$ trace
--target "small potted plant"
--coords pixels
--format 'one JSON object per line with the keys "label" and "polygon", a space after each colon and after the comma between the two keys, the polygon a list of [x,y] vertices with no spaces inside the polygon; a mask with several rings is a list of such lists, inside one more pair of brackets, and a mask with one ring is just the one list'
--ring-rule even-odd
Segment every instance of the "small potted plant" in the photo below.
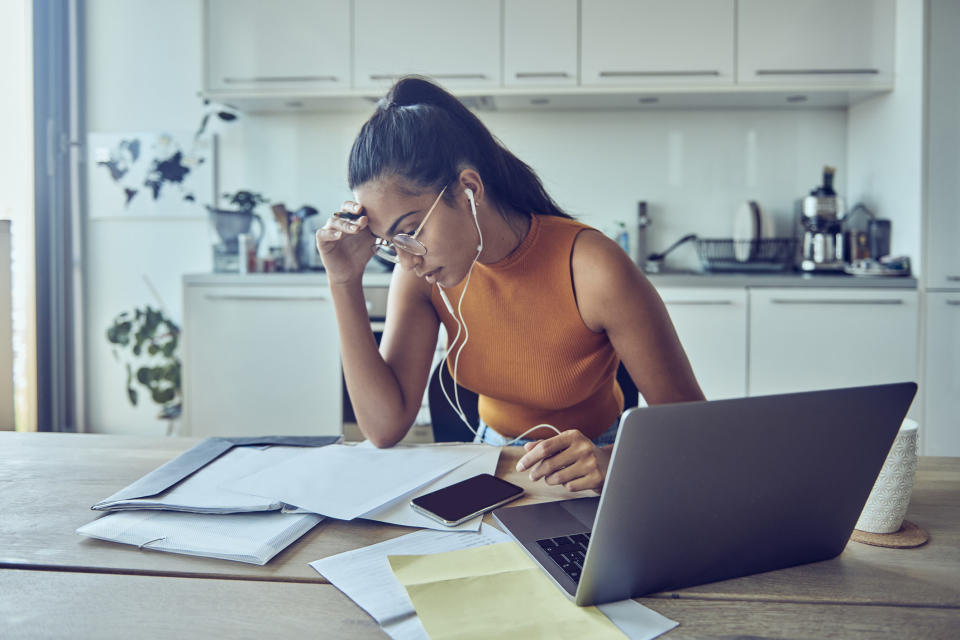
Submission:
{"label": "small potted plant", "polygon": [[135,381],[149,392],[151,400],[162,408],[157,418],[168,420],[168,436],[172,431],[172,422],[181,415],[182,407],[181,378],[181,362],[177,355],[179,342],[180,328],[160,310],[146,306],[142,308],[135,308],[132,313],[125,311],[120,313],[106,331],[107,340],[114,346],[113,352],[115,359],[120,360],[119,348],[128,349],[133,358],[127,358],[125,363],[127,375],[126,390],[128,401],[135,407],[138,403],[139,395]]}
{"label": "small potted plant", "polygon": [[213,226],[226,253],[234,254],[238,253],[238,238],[240,234],[250,234],[252,223],[256,222],[257,230],[253,237],[253,246],[257,247],[264,232],[264,225],[261,218],[254,211],[257,205],[266,203],[270,200],[259,193],[245,190],[239,190],[232,193],[228,192],[223,194],[229,204],[234,205],[237,209],[221,209],[208,206]]}

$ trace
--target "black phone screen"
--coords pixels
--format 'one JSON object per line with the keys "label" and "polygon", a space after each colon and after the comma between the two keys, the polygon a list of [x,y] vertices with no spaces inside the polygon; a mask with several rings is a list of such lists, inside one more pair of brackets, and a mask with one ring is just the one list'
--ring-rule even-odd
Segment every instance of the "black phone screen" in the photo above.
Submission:
{"label": "black phone screen", "polygon": [[412,500],[417,506],[436,515],[445,521],[456,522],[468,516],[523,494],[523,488],[488,474],[481,474]]}

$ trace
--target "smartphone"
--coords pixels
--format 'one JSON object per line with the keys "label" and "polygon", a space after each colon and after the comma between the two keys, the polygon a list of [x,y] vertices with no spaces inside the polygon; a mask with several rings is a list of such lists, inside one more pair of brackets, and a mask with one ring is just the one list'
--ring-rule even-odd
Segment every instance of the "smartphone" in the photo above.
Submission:
{"label": "smartphone", "polygon": [[411,500],[410,505],[414,510],[447,526],[455,526],[486,512],[503,505],[522,496],[524,492],[523,488],[498,478],[490,474],[480,474],[468,479]]}

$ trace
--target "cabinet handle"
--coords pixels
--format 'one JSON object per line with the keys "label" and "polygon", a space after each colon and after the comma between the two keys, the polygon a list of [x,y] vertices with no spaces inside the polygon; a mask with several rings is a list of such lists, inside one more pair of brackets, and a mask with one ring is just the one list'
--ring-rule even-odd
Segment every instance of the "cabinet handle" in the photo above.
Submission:
{"label": "cabinet handle", "polygon": [[873,299],[851,300],[817,299],[783,299],[775,298],[770,300],[774,304],[800,304],[823,305],[901,305],[905,303],[902,299]]}
{"label": "cabinet handle", "polygon": [[691,76],[719,76],[722,74],[717,70],[690,70],[688,71],[600,71],[598,75],[601,77],[661,77],[680,76],[684,77]]}
{"label": "cabinet handle", "polygon": [[299,82],[335,82],[338,80],[337,76],[259,76],[246,78],[226,77],[222,79],[224,83],[228,84],[239,83]]}
{"label": "cabinet handle", "polygon": [[960,275],[947,275],[946,277],[947,281],[960,281]]}
{"label": "cabinet handle", "polygon": [[519,79],[546,78],[565,78],[569,77],[569,73],[562,71],[558,71],[556,72],[516,72],[515,77]]}
{"label": "cabinet handle", "polygon": [[728,300],[676,300],[674,301],[663,301],[668,305],[679,305],[702,306],[710,305],[713,306],[731,306],[735,304],[734,301]]}
{"label": "cabinet handle", "polygon": [[755,75],[874,75],[879,74],[879,70],[874,68],[852,68],[848,69],[760,69],[755,71]]}
{"label": "cabinet handle", "polygon": [[[435,74],[425,73],[426,76],[438,79],[453,80],[465,80],[469,79],[476,80],[488,79],[485,74],[475,73],[461,73]],[[373,81],[388,80],[394,80],[402,76],[397,74],[372,74],[368,77]]]}
{"label": "cabinet handle", "polygon": [[947,299],[946,304],[952,306],[960,306],[960,300],[948,300]]}
{"label": "cabinet handle", "polygon": [[262,295],[224,294],[205,294],[205,299],[213,301],[326,301],[330,299],[326,296],[319,295],[307,296]]}

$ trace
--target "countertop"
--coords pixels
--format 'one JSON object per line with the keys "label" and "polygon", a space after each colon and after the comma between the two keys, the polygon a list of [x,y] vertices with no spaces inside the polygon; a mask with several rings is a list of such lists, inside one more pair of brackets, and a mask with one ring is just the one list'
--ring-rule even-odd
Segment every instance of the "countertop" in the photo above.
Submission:
{"label": "countertop", "polygon": [[[766,287],[785,288],[793,287],[804,288],[874,288],[916,290],[918,281],[913,277],[854,276],[842,274],[775,273],[771,274],[732,273],[726,274],[714,274],[690,271],[665,271],[658,273],[645,274],[656,287],[685,287],[752,288]],[[239,285],[324,286],[327,282],[325,272],[302,272],[298,273],[260,273],[246,274],[224,273],[191,274],[183,276],[184,285]],[[369,270],[364,274],[364,284],[371,287],[388,286],[392,275],[388,272]]]}

